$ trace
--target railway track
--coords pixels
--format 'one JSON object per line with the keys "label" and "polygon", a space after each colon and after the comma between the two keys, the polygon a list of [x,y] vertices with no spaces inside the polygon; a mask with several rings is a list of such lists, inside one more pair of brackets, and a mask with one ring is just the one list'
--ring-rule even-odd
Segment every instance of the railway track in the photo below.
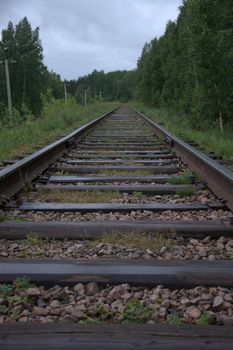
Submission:
{"label": "railway track", "polygon": [[48,146],[20,160],[8,161],[0,172],[0,295],[0,349],[44,349],[49,343],[52,348],[61,349],[77,348],[82,349],[136,349],[196,349],[198,345],[205,349],[232,349],[233,343],[232,327],[233,323],[233,213],[233,175],[231,171],[193,147],[168,133],[165,129],[134,110],[122,106]]}

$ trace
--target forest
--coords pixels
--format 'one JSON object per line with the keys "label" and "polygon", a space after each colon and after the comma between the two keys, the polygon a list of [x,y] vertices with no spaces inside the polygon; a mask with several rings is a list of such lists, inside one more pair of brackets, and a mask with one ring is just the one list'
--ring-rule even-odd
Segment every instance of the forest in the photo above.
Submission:
{"label": "forest", "polygon": [[[73,96],[79,104],[83,104],[84,90],[87,90],[88,100],[122,101],[120,102],[137,101],[158,108],[167,108],[188,118],[192,127],[199,127],[205,124],[233,127],[232,113],[233,107],[233,13],[232,0],[185,0],[180,8],[177,20],[168,22],[163,36],[154,39],[144,45],[135,70],[129,71],[117,71],[107,73],[95,70],[90,74],[66,82],[68,96]],[[25,18],[15,26],[10,21],[7,28],[2,33],[2,39],[0,43],[0,59],[2,63],[7,56],[9,61],[11,79],[14,83],[12,87],[12,97],[15,109],[23,115],[29,111],[35,116],[40,116],[44,98],[52,97],[57,98],[64,98],[64,83],[58,74],[49,71],[43,62],[43,48],[39,36],[39,28],[32,29],[29,19]],[[4,65],[0,64],[0,115],[4,116],[7,105]]]}

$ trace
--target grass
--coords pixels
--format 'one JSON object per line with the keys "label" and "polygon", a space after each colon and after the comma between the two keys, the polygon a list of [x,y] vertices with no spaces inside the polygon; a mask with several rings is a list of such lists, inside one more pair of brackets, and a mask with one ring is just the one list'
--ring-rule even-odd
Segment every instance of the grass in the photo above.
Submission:
{"label": "grass", "polygon": [[144,323],[150,318],[152,314],[152,310],[148,307],[143,305],[142,302],[136,299],[129,301],[125,308],[123,316],[123,320],[124,322],[139,323]]}
{"label": "grass", "polygon": [[[58,189],[50,190],[46,190],[42,189],[37,192],[39,196],[42,201],[54,202],[67,203],[95,203],[108,202],[114,199],[118,199],[122,198],[121,194],[117,191],[71,191],[67,190],[63,191]],[[29,201],[31,197],[32,198],[31,194],[29,194]]]}
{"label": "grass", "polygon": [[232,132],[225,127],[224,133],[222,134],[219,129],[212,125],[205,126],[204,122],[202,129],[194,129],[190,124],[188,118],[183,115],[178,115],[172,111],[160,108],[153,108],[146,106],[142,104],[134,104],[133,107],[137,110],[143,113],[149,117],[153,120],[158,123],[163,123],[166,128],[175,135],[183,139],[190,139],[200,144],[204,149],[206,153],[213,151],[219,156],[221,156],[226,159],[233,160],[233,145]]}
{"label": "grass", "polygon": [[103,170],[99,172],[99,174],[107,176],[152,176],[153,174],[152,172],[145,170],[128,171],[124,170]]}
{"label": "grass", "polygon": [[54,100],[49,103],[45,103],[41,118],[34,119],[28,118],[29,119],[23,122],[19,121],[18,125],[12,127],[8,127],[0,123],[0,161],[3,160],[14,158],[20,153],[25,153],[33,151],[35,149],[35,145],[51,143],[52,139],[58,136],[62,133],[62,135],[67,134],[76,128],[94,119],[98,116],[115,108],[119,104],[111,102],[90,104],[86,110],[72,99],[69,99],[67,106],[63,100]]}
{"label": "grass", "polygon": [[93,241],[88,243],[95,247],[97,243],[107,243],[115,245],[121,245],[127,248],[135,248],[145,251],[143,250],[149,249],[154,252],[159,253],[163,247],[170,249],[175,245],[175,233],[171,232],[161,234],[137,233],[132,232],[130,233],[125,233],[121,234],[116,232],[112,232],[111,234],[103,234],[97,241]]}
{"label": "grass", "polygon": [[169,178],[168,183],[171,185],[179,185],[192,184],[193,182],[193,178],[189,176],[173,176]]}
{"label": "grass", "polygon": [[188,197],[194,195],[195,191],[193,188],[188,188],[186,189],[178,189],[176,190],[176,194],[180,197]]}
{"label": "grass", "polygon": [[202,325],[208,325],[212,323],[212,319],[208,311],[204,311],[199,319],[198,318],[197,324]]}
{"label": "grass", "polygon": [[170,314],[172,315],[169,315],[167,319],[169,324],[174,325],[180,325],[184,323],[184,322],[183,318],[175,314]]}
{"label": "grass", "polygon": [[0,222],[7,221],[5,220],[10,220],[9,216],[5,213],[0,211]]}
{"label": "grass", "polygon": [[48,241],[48,239],[40,237],[37,233],[31,232],[30,232],[27,237],[25,241],[26,244],[31,245],[38,245],[43,243],[47,243]]}
{"label": "grass", "polygon": [[142,199],[144,196],[145,195],[141,192],[139,192],[135,191],[134,193],[133,191],[133,196],[138,199]]}

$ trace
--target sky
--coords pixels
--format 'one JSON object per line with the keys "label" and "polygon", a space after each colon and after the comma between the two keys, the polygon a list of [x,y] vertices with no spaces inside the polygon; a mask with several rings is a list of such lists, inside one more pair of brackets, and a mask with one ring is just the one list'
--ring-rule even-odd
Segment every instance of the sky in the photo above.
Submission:
{"label": "sky", "polygon": [[178,13],[178,8],[183,0],[0,0],[0,31],[6,28],[9,20],[16,24],[25,16],[28,18],[33,28],[40,26],[40,36],[44,50],[44,62],[49,69],[61,75],[62,79],[76,79],[80,76],[91,73],[94,69],[108,71],[131,69],[135,68],[143,47],[145,43],[163,34],[168,20],[176,20]]}

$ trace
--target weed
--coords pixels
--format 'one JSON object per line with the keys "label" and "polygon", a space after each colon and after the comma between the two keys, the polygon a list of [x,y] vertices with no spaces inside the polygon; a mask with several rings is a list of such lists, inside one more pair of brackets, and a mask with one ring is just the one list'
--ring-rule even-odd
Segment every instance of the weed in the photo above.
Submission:
{"label": "weed", "polygon": [[22,290],[26,290],[35,286],[31,281],[30,279],[26,278],[22,277],[24,278],[17,278],[14,282],[15,287]]}
{"label": "weed", "polygon": [[208,123],[208,126],[203,125],[202,128],[198,127],[195,129],[191,123],[190,119],[183,115],[179,115],[173,111],[167,109],[157,108],[150,108],[145,105],[135,104],[132,106],[137,110],[143,109],[145,114],[149,116],[152,119],[156,120],[156,122],[163,122],[166,128],[175,135],[179,137],[183,137],[187,139],[190,139],[198,143],[203,146],[206,152],[212,151],[226,159],[232,159],[233,150],[232,135],[232,130],[225,130],[223,134],[214,125],[210,126]]}
{"label": "weed", "polygon": [[1,285],[0,286],[0,297],[4,298],[4,299],[11,295],[13,291],[14,287],[13,289],[13,285],[7,284],[3,284]]}
{"label": "weed", "polygon": [[121,169],[123,170],[101,170],[99,173],[99,174],[107,176],[131,176],[129,177],[136,176],[151,176],[154,174],[150,171],[146,170],[141,170],[129,171],[125,170]]}
{"label": "weed", "polygon": [[174,185],[191,184],[193,182],[193,178],[188,176],[174,176],[170,178],[169,178],[168,182],[169,184]]}
{"label": "weed", "polygon": [[106,310],[106,309],[104,304],[100,304],[98,307],[97,313],[96,315],[98,320],[102,322],[106,321],[112,318],[112,313]]}
{"label": "weed", "polygon": [[0,305],[0,314],[3,314],[4,315],[8,313],[9,308],[5,305]]}
{"label": "weed", "polygon": [[103,234],[101,238],[96,241],[90,242],[93,247],[100,243],[107,243],[115,245],[120,245],[124,246],[128,248],[135,248],[143,250],[149,249],[148,248],[154,252],[159,253],[162,248],[165,247],[170,250],[175,243],[175,232],[170,232],[161,234],[157,234],[143,233],[138,234],[134,232],[128,233],[121,233],[113,232],[109,234]]}
{"label": "weed", "polygon": [[39,251],[37,252],[36,252],[32,255],[35,257],[41,257],[46,255],[45,251]]}
{"label": "weed", "polygon": [[[16,126],[8,127],[0,123],[0,150],[1,160],[5,160],[10,158],[14,158],[18,153],[28,152],[32,151],[34,146],[40,142],[45,144],[52,141],[50,140],[61,133],[66,134],[80,126],[94,119],[99,115],[116,107],[116,103],[112,102],[94,103],[89,105],[87,109],[77,104],[73,98],[69,98],[67,104],[62,100],[53,100],[49,102],[44,101],[44,106],[41,118],[36,118],[33,120],[23,122]],[[13,138],[15,142],[11,142]]]}
{"label": "weed", "polygon": [[178,325],[180,325],[184,323],[184,319],[179,316],[176,314],[170,314],[172,315],[168,315],[167,319],[169,324]]}
{"label": "weed", "polygon": [[210,315],[208,311],[204,311],[201,316],[197,322],[200,325],[208,325],[212,323],[212,320]]}
{"label": "weed", "polygon": [[80,324],[95,324],[99,323],[99,321],[90,317],[86,318],[88,319],[82,320],[78,323]]}
{"label": "weed", "polygon": [[24,297],[19,296],[15,295],[11,296],[10,295],[7,299],[8,304],[11,305],[16,306],[20,304],[24,301]]}
{"label": "weed", "polygon": [[71,203],[91,203],[108,202],[114,199],[119,199],[123,196],[117,191],[97,191],[99,190],[93,191],[63,191],[58,189],[56,190],[40,190],[38,193],[41,199],[45,201],[52,201],[64,203],[68,202]]}
{"label": "weed", "polygon": [[48,239],[40,237],[37,233],[30,232],[28,235],[26,240],[25,243],[31,245],[38,245],[42,243],[48,242]]}
{"label": "weed", "polygon": [[177,188],[176,193],[179,197],[183,197],[192,196],[195,192],[193,188],[188,188],[186,189],[178,189]]}
{"label": "weed", "polygon": [[133,192],[133,196],[138,199],[142,199],[144,195],[142,192],[135,192],[137,191]]}
{"label": "weed", "polygon": [[145,322],[151,317],[152,311],[151,309],[145,306],[139,300],[133,299],[135,300],[132,300],[126,305],[123,316],[123,320],[127,322],[139,323],[143,323]]}
{"label": "weed", "polygon": [[33,184],[29,182],[25,183],[23,190],[24,193],[29,193],[33,191]]}
{"label": "weed", "polygon": [[0,222],[4,221],[9,220],[9,216],[6,214],[0,211]]}

